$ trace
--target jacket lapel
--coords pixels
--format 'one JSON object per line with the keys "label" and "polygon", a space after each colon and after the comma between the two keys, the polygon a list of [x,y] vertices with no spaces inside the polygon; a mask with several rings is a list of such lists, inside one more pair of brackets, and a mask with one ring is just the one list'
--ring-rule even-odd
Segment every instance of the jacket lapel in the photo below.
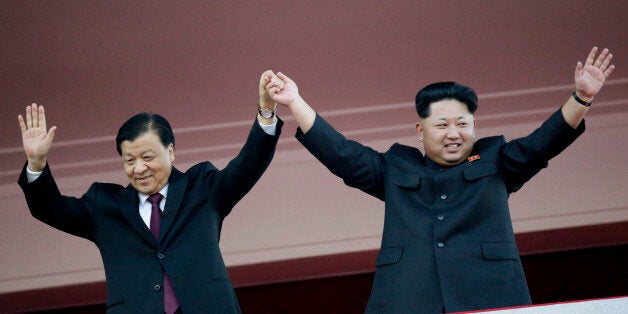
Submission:
{"label": "jacket lapel", "polygon": [[154,245],[156,245],[156,242],[154,238],[149,229],[141,218],[139,214],[139,208],[137,191],[129,184],[118,196],[118,202],[120,210],[124,216],[130,224],[145,240]]}
{"label": "jacket lapel", "polygon": [[160,241],[163,240],[164,236],[170,228],[177,214],[184,197],[188,179],[186,175],[179,171],[174,167],[172,167],[172,171],[169,180],[169,186],[164,211],[162,216],[160,232]]}

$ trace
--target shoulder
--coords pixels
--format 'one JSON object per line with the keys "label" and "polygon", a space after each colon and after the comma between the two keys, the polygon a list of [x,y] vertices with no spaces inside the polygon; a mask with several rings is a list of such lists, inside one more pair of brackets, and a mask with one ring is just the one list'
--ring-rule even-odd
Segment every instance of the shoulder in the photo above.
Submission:
{"label": "shoulder", "polygon": [[103,193],[107,193],[116,194],[122,191],[125,187],[119,184],[111,183],[93,182],[89,189],[91,192],[92,190],[96,191],[96,190]]}
{"label": "shoulder", "polygon": [[389,149],[386,153],[388,155],[394,156],[402,158],[423,158],[423,156],[419,149],[414,147],[409,146],[397,143],[394,143]]}
{"label": "shoulder", "polygon": [[390,148],[385,154],[386,164],[388,169],[398,169],[398,170],[415,172],[420,170],[422,168],[421,164],[423,163],[424,156],[418,148],[405,145],[397,143],[394,143]]}
{"label": "shoulder", "polygon": [[174,175],[178,174],[185,175],[192,175],[200,173],[208,172],[217,170],[217,169],[212,163],[208,161],[204,161],[196,164],[191,167],[183,173],[178,170],[177,168],[173,167],[172,174]]}
{"label": "shoulder", "polygon": [[474,143],[473,154],[479,154],[494,151],[498,152],[502,145],[506,144],[506,138],[502,135],[494,136],[482,138]]}
{"label": "shoulder", "polygon": [[213,177],[213,175],[220,172],[210,161],[205,161],[195,164],[184,172],[179,171],[177,168],[173,167],[172,169],[171,176],[169,181],[172,182],[176,181],[180,179],[186,178],[186,180],[197,181],[205,181]]}

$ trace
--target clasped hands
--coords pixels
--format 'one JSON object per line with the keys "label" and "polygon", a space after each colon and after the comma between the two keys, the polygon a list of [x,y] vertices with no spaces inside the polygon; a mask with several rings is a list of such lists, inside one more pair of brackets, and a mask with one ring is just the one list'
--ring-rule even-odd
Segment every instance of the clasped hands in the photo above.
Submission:
{"label": "clasped hands", "polygon": [[260,100],[260,107],[263,109],[267,109],[272,108],[277,104],[283,105],[288,107],[293,103],[301,97],[299,96],[297,84],[284,74],[280,72],[275,73],[271,70],[267,70],[261,75],[259,88]]}

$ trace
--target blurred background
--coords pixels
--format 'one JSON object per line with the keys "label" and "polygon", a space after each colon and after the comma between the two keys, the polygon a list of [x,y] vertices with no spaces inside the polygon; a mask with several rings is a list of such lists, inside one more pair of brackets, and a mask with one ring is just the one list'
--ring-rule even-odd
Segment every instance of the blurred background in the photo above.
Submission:
{"label": "blurred background", "polygon": [[[592,46],[611,48],[617,68],[595,100],[586,120],[587,132],[511,199],[511,215],[534,303],[627,295],[628,187],[627,145],[628,114],[628,1],[276,1],[27,1],[7,0],[0,2],[0,96],[0,286],[0,312],[104,313],[105,290],[103,265],[96,247],[90,242],[56,231],[31,217],[16,181],[25,160],[16,117],[33,101],[45,106],[48,125],[58,127],[49,162],[63,194],[81,196],[93,181],[127,184],[113,141],[119,127],[129,117],[141,111],[159,112],[169,120],[176,134],[176,168],[185,170],[198,161],[210,160],[220,168],[237,154],[255,118],[259,77],[267,69],[284,72],[297,82],[301,95],[344,135],[383,152],[395,142],[420,147],[415,135],[414,95],[422,87],[434,81],[453,80],[475,88],[481,102],[476,114],[478,136],[502,134],[511,139],[527,135],[566,101],[573,89],[573,73],[576,61],[584,61]],[[235,208],[223,226],[221,248],[244,313],[362,313],[368,297],[384,220],[383,202],[343,185],[294,140],[296,124],[285,108],[279,108],[279,116],[286,121],[273,163],[253,190]]]}

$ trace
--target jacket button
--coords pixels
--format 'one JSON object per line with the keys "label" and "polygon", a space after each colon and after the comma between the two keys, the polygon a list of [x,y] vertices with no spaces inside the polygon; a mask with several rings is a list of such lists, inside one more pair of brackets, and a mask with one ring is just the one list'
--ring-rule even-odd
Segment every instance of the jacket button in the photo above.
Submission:
{"label": "jacket button", "polygon": [[161,286],[157,284],[154,286],[154,290],[157,291],[159,291],[161,288]]}
{"label": "jacket button", "polygon": [[445,215],[440,215],[436,218],[440,221],[443,221],[445,217],[443,216]]}
{"label": "jacket button", "polygon": [[163,259],[164,257],[164,255],[160,253],[157,255],[159,259]]}
{"label": "jacket button", "polygon": [[446,245],[442,242],[438,242],[437,245],[439,248],[442,248]]}
{"label": "jacket button", "polygon": [[445,200],[447,197],[447,195],[444,194],[439,197],[443,200]]}

